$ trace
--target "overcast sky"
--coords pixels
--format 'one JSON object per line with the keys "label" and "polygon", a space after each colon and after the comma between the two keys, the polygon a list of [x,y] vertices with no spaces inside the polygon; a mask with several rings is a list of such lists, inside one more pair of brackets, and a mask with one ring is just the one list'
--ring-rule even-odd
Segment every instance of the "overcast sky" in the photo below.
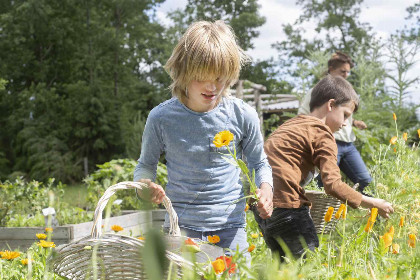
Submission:
{"label": "overcast sky", "polygon": [[[261,35],[253,40],[254,45],[254,49],[248,51],[248,54],[252,56],[254,60],[259,60],[266,59],[277,56],[277,51],[270,46],[274,43],[286,39],[282,29],[282,24],[294,23],[301,13],[301,8],[295,4],[296,0],[258,0],[261,7],[259,11],[266,19],[266,23],[258,29]],[[404,19],[408,16],[406,8],[415,4],[419,0],[365,0],[361,6],[360,22],[365,22],[370,24],[377,36],[387,38],[398,29],[402,29],[406,24],[411,23]],[[166,13],[179,8],[183,8],[186,4],[187,0],[166,0],[157,10],[157,17],[163,24],[170,24]],[[412,89],[411,100],[416,103],[420,103],[420,89],[417,87]],[[419,76],[420,70],[420,62],[418,61],[415,68],[412,69],[411,74]],[[307,36],[314,36],[313,25],[308,23]],[[420,61],[420,54],[416,55]]]}

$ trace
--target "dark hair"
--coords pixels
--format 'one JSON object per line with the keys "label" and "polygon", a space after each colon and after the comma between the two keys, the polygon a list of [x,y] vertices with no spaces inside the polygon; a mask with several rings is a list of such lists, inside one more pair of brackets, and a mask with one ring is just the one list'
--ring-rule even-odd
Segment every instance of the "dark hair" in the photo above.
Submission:
{"label": "dark hair", "polygon": [[337,76],[328,75],[316,84],[311,93],[311,100],[309,106],[311,112],[316,108],[321,106],[327,102],[331,99],[335,100],[334,104],[337,106],[343,104],[353,101],[355,106],[354,112],[356,112],[358,108],[359,99],[351,84],[341,77]]}
{"label": "dark hair", "polygon": [[334,70],[335,69],[339,67],[343,64],[347,63],[351,66],[349,67],[352,68],[354,67],[354,64],[350,56],[340,51],[336,51],[331,57],[328,61],[328,70],[331,66]]}

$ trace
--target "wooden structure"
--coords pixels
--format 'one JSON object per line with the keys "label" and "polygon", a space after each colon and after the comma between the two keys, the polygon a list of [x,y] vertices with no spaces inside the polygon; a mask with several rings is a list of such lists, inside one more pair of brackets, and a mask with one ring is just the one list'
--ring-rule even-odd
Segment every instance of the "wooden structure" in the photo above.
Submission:
{"label": "wooden structure", "polygon": [[265,86],[251,82],[247,80],[239,80],[236,86],[236,89],[231,89],[231,95],[236,97],[242,99],[250,105],[255,108],[258,114],[260,121],[260,126],[263,131],[263,113],[277,113],[287,111],[296,111],[300,105],[298,100],[296,96],[292,94],[267,94],[265,93],[267,90]]}

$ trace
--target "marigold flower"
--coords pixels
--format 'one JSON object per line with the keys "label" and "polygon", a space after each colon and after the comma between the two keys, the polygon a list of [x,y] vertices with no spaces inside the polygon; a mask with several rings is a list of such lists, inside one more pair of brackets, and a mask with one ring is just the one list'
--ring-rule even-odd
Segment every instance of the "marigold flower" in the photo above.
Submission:
{"label": "marigold flower", "polygon": [[254,233],[250,235],[252,236],[251,237],[255,239],[259,237],[259,234],[255,233]]}
{"label": "marigold flower", "polygon": [[327,223],[331,221],[334,210],[334,208],[333,207],[329,207],[326,213],[324,219],[326,223],[327,221]]}
{"label": "marigold flower", "polygon": [[220,259],[216,259],[215,261],[212,261],[212,266],[216,274],[219,274],[226,270],[225,266],[224,261]]}
{"label": "marigold flower", "polygon": [[339,219],[343,212],[344,211],[345,211],[346,206],[345,204],[341,204],[335,215],[335,218],[338,219]]}
{"label": "marigold flower", "polygon": [[395,113],[393,113],[393,118],[395,122],[397,119],[397,117]]}
{"label": "marigold flower", "polygon": [[413,248],[417,247],[416,246],[416,235],[414,234],[409,234],[409,236],[408,245]]}
{"label": "marigold flower", "polygon": [[393,238],[394,235],[394,231],[395,233],[394,226],[391,226],[389,230],[388,231],[389,235],[390,233]]}
{"label": "marigold flower", "polygon": [[248,252],[252,252],[256,247],[254,244],[251,244],[248,248]]}
{"label": "marigold flower", "polygon": [[40,242],[36,244],[38,244],[38,245],[43,247],[44,248],[54,248],[57,246],[53,243],[55,242],[49,242],[44,240],[40,240]]}
{"label": "marigold flower", "polygon": [[261,232],[260,231],[260,236],[263,237],[263,233]]}
{"label": "marigold flower", "polygon": [[249,205],[247,204],[246,204],[244,212],[245,210],[245,212],[249,210]]}
{"label": "marigold flower", "polygon": [[213,143],[218,148],[225,146],[228,146],[233,139],[234,139],[234,135],[229,131],[225,131],[227,130],[219,132],[215,135]]}
{"label": "marigold flower", "polygon": [[420,129],[417,130],[418,134],[419,139],[420,137]]}
{"label": "marigold flower", "polygon": [[[29,263],[29,259],[25,258],[27,259],[22,259],[21,262],[22,265],[27,265]],[[32,262],[35,260],[31,259]]]}
{"label": "marigold flower", "polygon": [[393,236],[389,233],[385,233],[384,235],[380,237],[381,241],[382,239],[386,248],[387,248],[392,245]]}
{"label": "marigold flower", "polygon": [[392,253],[394,254],[398,254],[400,249],[400,248],[399,244],[395,243],[393,243],[392,246]]}
{"label": "marigold flower", "polygon": [[20,256],[21,254],[20,252],[14,251],[10,251],[6,250],[1,253],[1,257],[2,259],[11,260],[16,258]]}
{"label": "marigold flower", "polygon": [[53,228],[49,227],[48,227],[44,229],[46,230],[44,231],[49,232],[53,232]]}
{"label": "marigold flower", "polygon": [[371,210],[371,214],[370,218],[373,223],[377,220],[376,219],[378,213],[378,209],[376,208],[372,208]]}
{"label": "marigold flower", "polygon": [[236,269],[236,264],[232,262],[232,257],[226,256],[222,256],[215,259],[218,260],[222,260],[224,262],[225,266],[229,273],[233,273]]}
{"label": "marigold flower", "polygon": [[397,136],[393,136],[390,140],[390,144],[394,145],[397,141]]}
{"label": "marigold flower", "polygon": [[404,132],[406,133],[403,133],[403,138],[406,142],[408,138],[408,133]]}
{"label": "marigold flower", "polygon": [[372,231],[374,222],[372,222],[371,218],[369,218],[367,223],[364,229],[365,232],[370,232]]}
{"label": "marigold flower", "polygon": [[187,245],[196,245],[197,247],[197,243],[196,243],[190,238],[189,238],[183,242]]}
{"label": "marigold flower", "polygon": [[36,237],[41,240],[42,239],[46,239],[47,237],[47,235],[42,233],[38,233],[40,234],[36,234]]}
{"label": "marigold flower", "polygon": [[196,253],[201,251],[201,250],[197,243],[196,243],[190,238],[188,238],[188,239],[184,241],[185,247],[187,250],[193,253]]}
{"label": "marigold flower", "polygon": [[399,227],[403,227],[404,225],[404,216],[403,216],[400,218]]}
{"label": "marigold flower", "polygon": [[138,240],[140,240],[144,241],[145,239],[145,237],[141,236],[137,237]]}
{"label": "marigold flower", "polygon": [[218,235],[214,235],[212,236],[207,236],[208,241],[211,243],[215,244],[219,242],[220,242],[220,237]]}
{"label": "marigold flower", "polygon": [[112,225],[111,227],[111,231],[112,230],[116,233],[122,231],[123,229],[124,228],[118,225]]}

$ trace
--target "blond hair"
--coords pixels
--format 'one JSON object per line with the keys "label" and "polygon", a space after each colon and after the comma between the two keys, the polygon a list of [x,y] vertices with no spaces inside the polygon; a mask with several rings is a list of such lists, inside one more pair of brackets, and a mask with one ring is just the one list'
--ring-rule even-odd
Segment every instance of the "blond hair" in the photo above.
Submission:
{"label": "blond hair", "polygon": [[214,80],[218,79],[225,82],[225,87],[222,93],[223,96],[229,96],[229,89],[238,79],[241,68],[245,63],[249,61],[249,58],[239,46],[236,41],[234,33],[231,28],[222,21],[213,22],[203,21],[196,22],[190,25],[175,47],[171,56],[168,60],[164,67],[173,81],[170,87],[172,94],[182,101],[182,96],[186,95],[186,89],[190,82],[195,80],[200,81]]}

